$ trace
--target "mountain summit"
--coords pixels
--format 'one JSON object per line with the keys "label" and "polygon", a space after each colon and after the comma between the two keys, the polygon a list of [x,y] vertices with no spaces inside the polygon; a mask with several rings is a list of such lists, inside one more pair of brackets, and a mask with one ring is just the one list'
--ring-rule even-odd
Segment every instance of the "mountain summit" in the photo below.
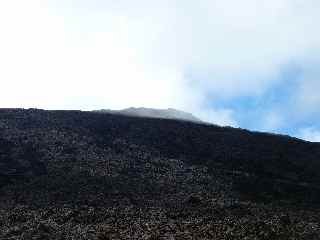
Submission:
{"label": "mountain summit", "polygon": [[130,116],[145,117],[151,118],[170,119],[175,119],[188,121],[195,122],[203,122],[203,121],[193,115],[193,114],[179,110],[173,108],[163,109],[159,109],[140,107],[137,108],[133,107],[129,107],[131,108],[127,108],[120,110],[99,110],[102,112],[114,113],[119,114]]}

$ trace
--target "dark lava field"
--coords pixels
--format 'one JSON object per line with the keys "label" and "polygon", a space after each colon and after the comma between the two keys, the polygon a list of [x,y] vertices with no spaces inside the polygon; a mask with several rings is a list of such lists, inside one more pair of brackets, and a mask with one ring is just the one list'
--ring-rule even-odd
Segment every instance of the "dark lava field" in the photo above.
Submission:
{"label": "dark lava field", "polygon": [[108,113],[73,111],[49,111],[33,109],[0,109],[0,240],[27,239],[54,239],[58,240],[94,239],[98,240],[121,239],[177,240],[184,239],[195,239],[288,240],[295,239],[320,240],[320,144],[308,142],[286,136],[253,132],[241,129],[175,120],[132,117]]}

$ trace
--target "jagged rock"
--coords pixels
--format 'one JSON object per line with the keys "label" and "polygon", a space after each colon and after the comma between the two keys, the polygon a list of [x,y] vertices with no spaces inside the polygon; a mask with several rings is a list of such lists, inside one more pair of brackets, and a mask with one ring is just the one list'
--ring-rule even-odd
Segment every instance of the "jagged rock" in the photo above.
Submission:
{"label": "jagged rock", "polygon": [[190,195],[185,201],[185,204],[192,205],[197,206],[195,205],[200,205],[202,202],[202,198],[200,196],[193,194],[194,195]]}
{"label": "jagged rock", "polygon": [[286,215],[282,215],[282,217],[281,215],[279,221],[282,226],[288,226],[292,223],[291,222],[290,216]]}

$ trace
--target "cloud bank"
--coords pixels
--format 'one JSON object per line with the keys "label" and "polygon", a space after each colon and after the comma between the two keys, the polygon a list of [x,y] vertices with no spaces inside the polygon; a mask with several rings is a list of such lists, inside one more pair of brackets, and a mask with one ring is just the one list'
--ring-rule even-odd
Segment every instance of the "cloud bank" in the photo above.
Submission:
{"label": "cloud bank", "polygon": [[308,140],[306,141],[316,142],[320,142],[320,131],[317,130],[311,127],[307,128],[301,129],[298,136],[303,139]]}
{"label": "cloud bank", "polygon": [[[320,87],[319,70],[320,31],[318,31],[320,2],[313,0],[300,1],[296,0],[270,0],[266,1],[246,0],[240,2],[233,0],[170,1],[122,0],[115,1],[107,0],[80,1],[63,0],[51,1],[29,0],[12,0],[0,2],[0,35],[0,79],[3,92],[0,96],[0,107],[34,107],[50,109],[82,109],[86,110],[106,108],[117,109],[128,107],[176,108],[191,112],[200,117],[218,124],[253,128],[258,130],[285,131],[295,134],[294,129],[302,128],[306,119],[319,120],[319,113],[320,96],[317,91]],[[254,106],[250,103],[243,101],[245,97],[257,102]],[[285,97],[280,98],[286,88],[291,88]],[[296,72],[291,76],[290,71]]]}

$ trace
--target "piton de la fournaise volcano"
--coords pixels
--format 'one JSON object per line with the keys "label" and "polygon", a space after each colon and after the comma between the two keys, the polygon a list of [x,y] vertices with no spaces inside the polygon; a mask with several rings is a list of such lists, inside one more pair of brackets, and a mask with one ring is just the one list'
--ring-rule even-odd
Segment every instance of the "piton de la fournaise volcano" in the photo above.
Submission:
{"label": "piton de la fournaise volcano", "polygon": [[190,114],[173,109],[161,110],[142,108],[131,108],[121,111],[102,110],[96,111],[53,111],[34,109],[0,109],[0,239],[277,239],[320,239],[320,144],[305,141],[287,136],[250,131],[238,128],[222,127],[204,122]]}

